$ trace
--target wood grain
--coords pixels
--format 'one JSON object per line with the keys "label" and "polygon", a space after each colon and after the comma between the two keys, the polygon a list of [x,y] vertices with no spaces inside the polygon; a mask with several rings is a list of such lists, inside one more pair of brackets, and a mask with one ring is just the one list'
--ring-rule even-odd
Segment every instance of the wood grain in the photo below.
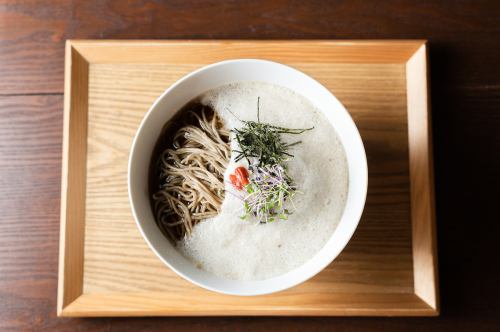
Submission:
{"label": "wood grain", "polygon": [[[0,168],[1,172],[0,181],[0,262],[0,331],[63,331],[74,330],[74,322],[57,320],[56,311],[58,244],[60,189],[61,170],[62,110],[63,100],[62,96],[15,96],[11,97],[0,97]],[[104,325],[96,321],[81,322],[81,328],[96,331],[104,331]]]}
{"label": "wood grain", "polygon": [[412,229],[414,276],[415,293],[433,307],[438,309],[439,305],[437,283],[437,265],[435,211],[434,182],[432,154],[432,142],[430,130],[431,126],[431,119],[428,101],[428,86],[427,79],[428,75],[427,56],[427,45],[422,45],[418,51],[410,58],[406,65],[408,114],[408,119],[411,197],[411,219],[423,222],[412,222]]}
{"label": "wood grain", "polygon": [[424,302],[415,294],[400,294],[388,293],[383,296],[372,293],[345,294],[341,293],[317,293],[313,302],[306,296],[291,296],[285,301],[275,296],[254,297],[237,299],[226,297],[233,305],[229,311],[226,303],[222,304],[220,296],[212,293],[201,294],[200,301],[193,301],[192,294],[183,295],[174,297],[165,292],[151,296],[151,292],[141,293],[124,293],[86,294],[81,296],[64,310],[64,315],[68,317],[105,316],[150,316],[163,315],[167,312],[175,313],[175,316],[197,316],[202,312],[204,316],[246,316],[250,315],[271,316],[296,316],[298,306],[301,310],[300,316],[318,316],[325,315],[325,312],[333,312],[341,316],[375,316],[381,311],[390,316],[428,316],[433,309]]}
{"label": "wood grain", "polygon": [[[201,3],[179,0],[162,1],[144,0],[135,0],[129,3],[109,0],[76,1],[52,0],[43,6],[34,0],[11,0],[1,2],[0,37],[0,68],[3,78],[0,82],[0,93],[61,93],[63,89],[63,77],[64,43],[65,39],[188,39],[192,38],[247,39],[374,39],[402,38],[427,39],[442,45],[435,51],[443,65],[453,70],[441,77],[454,80],[460,86],[478,86],[496,81],[498,72],[491,72],[485,64],[494,65],[497,61],[496,53],[489,51],[495,48],[498,40],[500,9],[496,1],[460,1],[451,5],[445,0],[435,1],[431,4],[413,5],[405,1],[395,0],[380,3],[361,0],[345,1],[328,1],[314,0],[305,2],[280,0],[274,1],[258,0],[249,2],[208,0]],[[446,50],[456,52],[458,48],[464,51],[449,59]],[[460,66],[461,61],[467,61],[471,67]]]}
{"label": "wood grain", "polygon": [[[180,42],[163,44],[146,42],[138,43],[76,41],[69,52],[83,52],[82,58],[97,60],[80,74],[88,78],[88,139],[86,185],[74,184],[78,188],[86,187],[84,218],[72,222],[85,223],[83,294],[75,303],[62,304],[62,315],[103,315],[107,314],[156,315],[228,315],[254,314],[315,315],[407,315],[434,314],[433,310],[425,303],[418,304],[414,292],[411,236],[407,120],[407,88],[405,59],[410,51],[383,52],[383,45],[324,42],[319,43],[324,63],[304,63],[304,56],[310,53],[314,42],[296,43],[279,42],[275,45],[244,42],[212,42],[208,48],[206,43],[186,42],[192,58],[198,58],[198,63],[173,64]],[[243,57],[250,52],[261,52],[274,61],[273,50],[284,45],[288,52],[278,52],[276,57],[319,80],[337,96],[351,112],[359,127],[364,140],[370,166],[370,184],[366,210],[358,230],[347,248],[331,266],[307,283],[267,297],[243,298],[219,295],[194,287],[166,268],[147,247],[136,227],[128,205],[127,186],[127,167],[129,150],[133,136],[145,112],[160,93],[182,76],[212,60],[219,49],[231,57]],[[367,53],[378,49],[380,53],[370,53],[377,59],[394,59],[395,64],[357,63],[355,52]],[[139,294],[146,303],[135,300],[124,301],[127,294]],[[403,42],[411,52],[422,42]],[[341,50],[339,54],[348,54],[345,64],[339,56],[328,56]],[[116,44],[125,56],[117,59],[114,48]],[[63,283],[82,283],[77,279],[65,279]],[[163,63],[149,64],[154,53],[157,60]],[[112,49],[111,57],[105,55],[105,49]],[[86,121],[75,121],[76,125],[85,126]],[[400,296],[402,305],[394,305]],[[389,41],[388,46],[400,45]],[[407,307],[402,304],[411,299]],[[75,262],[82,256],[77,253]],[[135,52],[125,52],[134,47]],[[108,63],[115,58],[116,64]],[[121,300],[112,301],[113,296]]]}
{"label": "wood grain", "polygon": [[[358,40],[335,41],[323,40],[310,40],[294,41],[290,40],[268,41],[248,41],[236,40],[198,41],[191,43],[179,41],[130,40],[126,42],[117,40],[73,40],[73,47],[90,63],[108,64],[127,63],[147,63],[178,64],[179,57],[183,59],[183,64],[199,64],[202,56],[205,64],[232,59],[239,55],[248,58],[272,59],[278,62],[285,62],[319,64],[334,62],[367,64],[380,63],[392,64],[397,63],[405,63],[417,50],[419,44],[425,41],[407,40],[364,41]],[[144,48],[145,44],[154,48],[156,52],[151,52],[148,48]],[[206,52],[210,48],[216,48],[218,52]],[[297,48],[301,48],[302,52],[295,52]],[[314,58],[308,55],[315,54]]]}
{"label": "wood grain", "polygon": [[[68,43],[67,48],[66,67],[66,78],[65,82],[66,90],[64,101],[63,151],[61,192],[61,213],[59,272],[58,313],[65,306],[72,302],[81,295],[83,288],[84,223],[85,217],[86,193],[85,194],[86,184],[87,142],[88,102],[88,77],[89,65]],[[69,279],[76,282],[64,282]]]}
{"label": "wood grain", "polygon": [[[5,331],[226,331],[422,331],[497,331],[500,325],[498,284],[499,266],[491,263],[496,257],[500,227],[497,208],[500,191],[500,158],[494,151],[500,150],[500,68],[497,64],[500,52],[497,46],[500,34],[500,4],[496,1],[445,1],[419,2],[399,0],[379,2],[355,1],[313,1],[303,2],[267,1],[238,2],[232,1],[149,1],[114,2],[108,1],[68,1],[52,0],[46,1],[0,1],[0,96],[0,179],[0,228],[0,330]],[[57,253],[59,211],[64,42],[65,38],[285,38],[424,38],[430,41],[430,51],[437,216],[442,308],[441,317],[432,319],[392,318],[365,318],[285,317],[183,318],[57,319],[56,315]],[[60,93],[54,96],[33,96],[24,94]],[[26,233],[26,224],[31,225],[33,232]],[[37,203],[25,205],[27,199]]]}

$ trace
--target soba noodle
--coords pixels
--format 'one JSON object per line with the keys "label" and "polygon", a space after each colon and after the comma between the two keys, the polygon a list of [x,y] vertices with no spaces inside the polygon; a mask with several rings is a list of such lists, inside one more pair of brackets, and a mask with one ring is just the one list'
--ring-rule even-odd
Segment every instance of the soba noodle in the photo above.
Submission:
{"label": "soba noodle", "polygon": [[197,105],[186,112],[181,122],[179,128],[175,133],[167,133],[173,135],[172,144],[160,154],[158,165],[160,180],[159,189],[153,196],[156,220],[162,231],[174,241],[190,235],[195,224],[202,220],[216,216],[220,211],[224,196],[224,173],[230,160],[229,130],[225,129],[216,113],[207,106]]}

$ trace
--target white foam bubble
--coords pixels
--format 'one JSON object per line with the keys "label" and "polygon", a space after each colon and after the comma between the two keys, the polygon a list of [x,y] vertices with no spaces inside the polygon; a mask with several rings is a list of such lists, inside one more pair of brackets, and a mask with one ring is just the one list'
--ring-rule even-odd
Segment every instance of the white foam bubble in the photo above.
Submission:
{"label": "white foam bubble", "polygon": [[[303,194],[297,194],[294,199],[295,210],[288,220],[265,224],[256,224],[239,218],[242,214],[242,203],[240,199],[227,193],[222,208],[222,212],[217,217],[203,221],[195,226],[192,236],[179,242],[178,248],[186,257],[205,270],[225,278],[243,280],[261,280],[277,276],[297,268],[311,258],[323,247],[334,231],[341,217],[346,200],[348,184],[348,168],[344,150],[333,128],[322,114],[305,98],[286,88],[261,82],[241,82],[220,87],[205,93],[201,98],[202,102],[211,104],[219,113],[229,129],[242,126],[240,120],[257,120],[257,98],[260,97],[260,121],[290,128],[302,128],[315,126],[314,130],[299,135],[302,143],[293,148],[294,157],[288,164],[290,174]],[[237,166],[232,158],[225,177]],[[292,141],[297,140],[298,136],[290,135],[286,139]],[[235,191],[227,182],[226,191]]]}

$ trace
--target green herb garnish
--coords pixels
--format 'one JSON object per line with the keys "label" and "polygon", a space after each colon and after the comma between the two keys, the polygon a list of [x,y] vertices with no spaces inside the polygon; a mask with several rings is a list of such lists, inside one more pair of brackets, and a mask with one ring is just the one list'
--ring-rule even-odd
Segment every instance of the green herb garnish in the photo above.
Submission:
{"label": "green herb garnish", "polygon": [[285,206],[285,202],[292,202],[293,197],[297,190],[291,177],[287,174],[286,161],[290,160],[293,156],[289,151],[291,147],[302,142],[298,141],[291,143],[285,143],[282,139],[282,134],[300,134],[314,128],[298,129],[293,129],[276,126],[260,122],[260,96],[257,101],[257,121],[242,121],[244,125],[239,129],[234,129],[235,137],[241,150],[232,150],[237,153],[235,160],[237,162],[245,158],[249,165],[250,177],[244,167],[235,168],[235,174],[230,175],[231,181],[236,188],[240,190],[244,188],[247,194],[243,199],[245,215],[239,217],[245,221],[251,215],[261,223],[267,223],[288,219],[289,211]]}
{"label": "green herb garnish", "polygon": [[296,187],[293,185],[284,168],[280,165],[272,165],[274,166],[252,167],[252,178],[249,184],[245,187],[248,194],[244,199],[244,210],[245,214],[239,218],[247,219],[249,215],[253,215],[259,222],[264,223],[273,222],[279,219],[283,220],[287,220],[290,213],[285,207],[285,201],[291,201],[296,191]]}
{"label": "green herb garnish", "polygon": [[289,143],[282,142],[281,134],[300,134],[306,131],[314,129],[314,127],[303,129],[293,129],[276,126],[260,122],[260,96],[257,102],[257,122],[253,121],[242,121],[244,125],[242,128],[233,130],[237,141],[241,150],[232,150],[238,154],[235,159],[236,163],[245,157],[250,165],[250,158],[258,158],[258,166],[268,166],[279,165],[293,157],[289,152],[290,147],[302,142],[300,141]]}

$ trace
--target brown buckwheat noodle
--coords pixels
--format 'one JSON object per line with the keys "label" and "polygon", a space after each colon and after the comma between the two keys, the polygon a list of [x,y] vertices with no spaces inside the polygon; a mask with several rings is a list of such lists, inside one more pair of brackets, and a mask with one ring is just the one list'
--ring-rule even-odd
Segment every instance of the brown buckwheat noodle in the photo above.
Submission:
{"label": "brown buckwheat noodle", "polygon": [[152,195],[157,222],[162,232],[175,241],[190,235],[195,224],[201,220],[213,217],[219,213],[224,197],[224,187],[223,176],[230,158],[229,131],[225,129],[217,114],[207,106],[202,106],[197,109],[189,110],[182,120],[177,130],[173,134],[173,140],[170,147],[161,152],[158,165],[160,179],[159,190]]}

